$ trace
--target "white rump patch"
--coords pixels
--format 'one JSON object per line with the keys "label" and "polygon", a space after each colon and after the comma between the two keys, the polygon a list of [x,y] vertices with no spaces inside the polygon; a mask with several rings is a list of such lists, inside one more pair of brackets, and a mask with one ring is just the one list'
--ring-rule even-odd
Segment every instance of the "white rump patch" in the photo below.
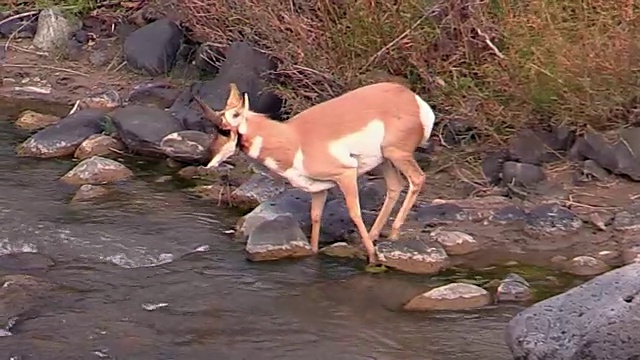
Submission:
{"label": "white rump patch", "polygon": [[347,167],[357,168],[360,174],[365,173],[382,163],[383,159],[381,148],[385,133],[384,122],[378,119],[373,119],[362,129],[354,133],[333,141],[329,143],[328,150],[334,157]]}
{"label": "white rump patch", "polygon": [[429,104],[425,102],[422,98],[417,95],[415,95],[416,100],[419,108],[419,116],[423,127],[424,133],[422,144],[426,143],[426,141],[430,138],[431,134],[435,121],[435,114]]}

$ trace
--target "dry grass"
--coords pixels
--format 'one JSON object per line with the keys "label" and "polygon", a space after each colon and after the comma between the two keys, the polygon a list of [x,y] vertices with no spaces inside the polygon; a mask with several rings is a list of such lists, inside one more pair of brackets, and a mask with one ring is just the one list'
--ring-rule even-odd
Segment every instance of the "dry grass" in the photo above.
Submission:
{"label": "dry grass", "polygon": [[501,141],[521,126],[563,124],[580,127],[604,128],[628,121],[628,114],[640,93],[640,31],[638,2],[631,0],[443,0],[437,3],[426,0],[318,0],[312,1],[248,0],[185,0],[174,5],[198,39],[223,47],[233,40],[249,40],[281,61],[279,74],[283,84],[279,90],[294,112],[358,86],[392,76],[403,77],[414,90],[425,96],[441,117],[460,117],[472,121],[488,138]]}

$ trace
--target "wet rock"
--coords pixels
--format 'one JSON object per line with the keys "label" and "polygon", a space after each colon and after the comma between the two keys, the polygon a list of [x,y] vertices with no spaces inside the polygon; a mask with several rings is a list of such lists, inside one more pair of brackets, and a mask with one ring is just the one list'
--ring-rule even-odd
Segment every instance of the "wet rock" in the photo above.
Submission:
{"label": "wet rock", "polygon": [[[246,238],[260,222],[271,219],[280,215],[289,215],[295,218],[304,232],[308,233],[311,227],[310,214],[310,195],[303,191],[293,188],[285,191],[262,203],[239,221],[237,235],[241,238]],[[321,226],[320,243],[327,243],[351,240],[355,231],[355,227],[348,213],[344,200],[339,191],[334,188],[329,192],[324,209]],[[360,180],[359,187],[362,213],[365,224],[371,225],[377,214],[371,214],[370,210],[379,208],[384,198],[383,181],[370,181]]]}
{"label": "wet rock", "polygon": [[499,151],[495,152],[491,152],[484,156],[481,166],[483,174],[487,180],[490,185],[498,185],[502,178],[502,172],[504,163],[508,158],[508,154],[504,151]]}
{"label": "wet rock", "polygon": [[344,257],[348,258],[363,257],[365,256],[365,252],[358,248],[345,242],[337,242],[325,247],[320,249],[320,253],[330,256],[335,257]]}
{"label": "wet rock", "polygon": [[120,152],[125,150],[124,144],[113,137],[102,134],[94,134],[89,137],[79,145],[74,154],[75,158],[82,160],[95,156],[105,156],[113,154],[115,149],[116,152]]}
{"label": "wet rock", "polygon": [[278,178],[274,178],[264,174],[253,174],[249,180],[244,183],[231,194],[231,201],[234,206],[245,208],[254,208],[260,205],[261,203],[270,199],[281,193],[287,189],[287,185],[284,180]]}
{"label": "wet rock", "polygon": [[444,249],[437,243],[429,243],[421,239],[414,238],[412,239],[402,239],[394,241],[377,241],[376,248],[378,258],[382,264],[395,269],[410,273],[423,274],[434,274],[445,268],[448,264],[448,256]]}
{"label": "wet rock", "polygon": [[595,254],[595,258],[602,261],[607,262],[613,261],[618,258],[619,258],[621,254],[619,251],[613,250],[602,250]]}
{"label": "wet rock", "polygon": [[405,310],[414,311],[445,310],[462,310],[479,308],[491,304],[491,295],[484,289],[475,285],[464,283],[453,283],[430,290],[416,297],[409,301],[404,307]]}
{"label": "wet rock", "polygon": [[640,263],[640,245],[634,245],[632,246],[627,248],[622,251],[622,261],[623,259],[624,264],[639,263]]}
{"label": "wet rock", "polygon": [[586,276],[598,275],[610,270],[610,267],[603,261],[590,256],[577,256],[570,260],[566,265],[565,271],[573,275]]}
{"label": "wet rock", "polygon": [[582,171],[584,176],[588,179],[592,178],[598,180],[605,180],[609,177],[609,173],[604,169],[598,165],[595,161],[591,160],[584,161]]}
{"label": "wet rock", "polygon": [[621,211],[615,214],[612,226],[615,230],[633,233],[637,232],[640,228],[640,205],[630,205]]}
{"label": "wet rock", "polygon": [[510,205],[496,211],[491,215],[490,220],[497,223],[501,224],[505,224],[518,221],[525,221],[527,218],[527,214],[525,210],[520,207],[514,205]]}
{"label": "wet rock", "polygon": [[0,257],[0,269],[14,271],[43,270],[49,268],[55,264],[51,258],[43,254],[35,252],[23,252],[19,253],[13,253],[2,255]]}
{"label": "wet rock", "polygon": [[218,75],[212,80],[196,83],[190,89],[185,89],[177,99],[170,109],[171,113],[183,122],[187,129],[211,133],[215,131],[211,123],[201,118],[201,111],[193,99],[192,93],[197,95],[214,110],[220,110],[224,108],[229,94],[229,83],[235,83],[240,91],[248,94],[251,110],[268,115],[275,119],[279,119],[281,115],[282,100],[272,92],[265,89],[266,85],[274,81],[268,73],[276,69],[276,63],[266,54],[253,48],[249,43],[241,42],[234,42],[226,49],[226,58],[221,67]]}
{"label": "wet rock", "polygon": [[79,145],[92,135],[101,133],[103,129],[103,121],[105,113],[103,110],[91,109],[76,112],[66,117],[56,124],[48,127],[39,131],[17,147],[16,151],[18,156],[29,157],[49,158],[73,155]]}
{"label": "wet rock", "polygon": [[5,20],[12,15],[8,12],[5,17],[1,12],[0,15],[0,19],[2,22],[0,25],[0,37],[8,38],[13,36],[14,39],[33,38],[37,30],[38,22],[37,20],[38,14],[28,15],[30,16],[24,16],[10,20]]}
{"label": "wet rock", "polygon": [[74,111],[86,109],[98,109],[111,110],[123,105],[123,101],[118,92],[112,89],[108,89],[90,93],[78,101],[76,108],[71,111]]}
{"label": "wet rock", "polygon": [[546,180],[546,176],[543,169],[539,166],[525,163],[520,163],[509,161],[504,163],[503,168],[502,179],[505,184],[513,184],[513,185],[529,187]]}
{"label": "wet rock", "polygon": [[107,184],[128,179],[133,176],[133,172],[123,165],[113,160],[97,156],[94,156],[82,161],[60,179],[64,182],[73,185],[82,185],[87,184],[94,185]]}
{"label": "wet rock", "polygon": [[419,222],[425,223],[425,225],[430,226],[448,224],[465,219],[465,212],[463,208],[458,205],[450,203],[443,203],[441,204],[435,204],[418,207],[418,208],[412,218]]}
{"label": "wet rock", "polygon": [[263,222],[256,227],[249,237],[245,249],[249,260],[254,261],[259,261],[276,260],[284,258],[292,258],[312,255],[313,253],[306,237],[300,228],[296,220],[289,216],[278,216],[276,218]]}
{"label": "wet rock", "polygon": [[557,242],[562,242],[562,235],[572,234],[578,231],[582,226],[582,220],[576,215],[568,209],[556,204],[541,204],[532,209],[529,213],[526,220],[524,229],[527,234],[533,237],[542,238],[557,237]]}
{"label": "wet rock", "polygon": [[111,121],[118,134],[119,137],[130,151],[144,156],[157,157],[162,157],[166,156],[161,146],[161,142],[167,135],[184,130],[180,121],[172,116],[166,111],[152,107],[137,105],[131,105],[116,109],[110,113]]}
{"label": "wet rock", "polygon": [[632,359],[640,353],[640,336],[637,317],[632,315],[640,313],[640,281],[640,264],[632,264],[599,276],[583,284],[564,293],[537,303],[516,315],[509,323],[506,332],[506,342],[515,359],[544,359],[567,360],[602,359]]}
{"label": "wet rock", "polygon": [[177,58],[177,54],[183,40],[183,32],[174,22],[168,19],[161,19],[140,28],[136,30],[127,37],[124,43],[124,56],[127,62],[128,66],[134,70],[140,71],[150,76],[165,75],[170,72],[175,64]]}
{"label": "wet rock", "polygon": [[496,297],[499,302],[524,302],[532,300],[533,296],[529,283],[522,277],[516,274],[510,273],[501,281],[496,291]]}
{"label": "wet rock", "polygon": [[47,52],[56,51],[65,51],[67,46],[68,40],[73,31],[71,25],[58,7],[53,7],[41,11],[38,17],[38,24],[36,33],[33,40],[33,45],[38,48]]}
{"label": "wet rock", "polygon": [[149,83],[145,83],[134,86],[134,87],[129,94],[127,101],[130,104],[150,104],[162,109],[170,108],[180,94],[181,91],[170,84],[165,82],[153,82]]}
{"label": "wet rock", "polygon": [[163,152],[169,157],[179,161],[191,164],[199,164],[206,165],[212,158],[211,144],[213,140],[213,136],[202,132],[190,130],[184,130],[167,135],[161,141],[160,146]]}
{"label": "wet rock", "polygon": [[30,110],[26,110],[21,113],[18,118],[14,124],[18,128],[29,131],[33,131],[40,130],[49,126],[54,125],[60,122],[61,118],[57,116],[48,114],[43,114]]}
{"label": "wet rock", "polygon": [[94,200],[105,196],[111,192],[110,189],[100,185],[96,185],[84,184],[77,190],[71,201],[72,203],[76,203]]}
{"label": "wet rock", "polygon": [[51,300],[51,291],[57,287],[48,281],[27,275],[5,275],[0,278],[0,328],[9,328],[12,323],[27,311],[38,308]]}
{"label": "wet rock", "polygon": [[438,229],[430,233],[431,238],[442,245],[448,255],[462,255],[474,252],[479,250],[479,244],[472,236],[462,232],[456,231],[445,231]]}

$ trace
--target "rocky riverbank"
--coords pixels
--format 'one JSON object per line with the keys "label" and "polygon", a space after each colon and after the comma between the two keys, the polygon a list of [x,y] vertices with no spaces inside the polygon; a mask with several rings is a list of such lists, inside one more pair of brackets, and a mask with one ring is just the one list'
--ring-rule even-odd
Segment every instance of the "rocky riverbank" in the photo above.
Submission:
{"label": "rocky riverbank", "polygon": [[[1,101],[17,104],[23,110],[13,123],[26,134],[23,142],[16,147],[16,155],[23,157],[72,159],[78,163],[58,180],[78,189],[71,202],[98,202],[113,191],[111,186],[136,177],[135,158],[164,165],[169,171],[158,175],[158,181],[174,181],[193,194],[211,200],[213,206],[229,206],[245,213],[234,231],[234,240],[246,242],[247,257],[254,262],[312,255],[306,238],[310,230],[309,196],[238,156],[225,168],[209,170],[200,167],[211,159],[209,145],[216,134],[212,126],[201,118],[191,94],[197,94],[215,109],[222,108],[232,81],[249,94],[254,109],[280,119],[286,118],[281,99],[267,89],[278,81],[270,74],[277,66],[266,54],[241,41],[230,44],[222,54],[210,51],[207,46],[189,41],[187,32],[168,18],[144,16],[137,23],[113,24],[87,19],[76,25],[54,8],[38,14],[1,19],[0,33],[5,37],[0,59],[3,65]],[[454,268],[482,268],[515,263],[541,266],[579,276],[594,276],[639,260],[640,207],[635,202],[640,193],[640,164],[636,156],[640,151],[640,127],[631,127],[605,134],[590,132],[580,135],[571,129],[523,130],[503,149],[484,149],[473,141],[474,126],[459,120],[442,123],[429,148],[418,154],[428,174],[427,187],[406,223],[404,236],[397,242],[379,240],[376,248],[385,265],[400,272],[432,275]],[[529,301],[533,299],[527,280],[513,273],[489,287],[457,282],[421,294],[404,305],[407,310],[478,308],[499,301]],[[321,235],[323,256],[362,257],[343,199],[334,190],[327,201]],[[361,179],[361,198],[365,221],[370,226],[384,198],[384,182],[373,174]],[[66,54],[64,62],[52,59],[59,50]],[[479,167],[470,159],[482,159]]]}

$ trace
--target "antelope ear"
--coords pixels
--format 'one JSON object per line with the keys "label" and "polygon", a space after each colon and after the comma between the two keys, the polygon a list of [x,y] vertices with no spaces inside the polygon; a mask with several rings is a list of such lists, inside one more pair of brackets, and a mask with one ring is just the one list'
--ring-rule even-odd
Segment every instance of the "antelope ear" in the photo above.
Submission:
{"label": "antelope ear", "polygon": [[215,127],[220,127],[222,122],[222,118],[220,113],[215,111],[210,107],[201,99],[197,96],[192,96],[201,109],[205,118],[211,122]]}
{"label": "antelope ear", "polygon": [[229,88],[230,88],[229,97],[228,97],[226,105],[225,110],[236,108],[242,105],[242,97],[236,84],[234,83],[230,83]]}
{"label": "antelope ear", "polygon": [[249,94],[245,93],[243,95],[243,100],[242,104],[243,106],[243,110],[245,114],[246,115],[249,111],[250,105],[248,95]]}

